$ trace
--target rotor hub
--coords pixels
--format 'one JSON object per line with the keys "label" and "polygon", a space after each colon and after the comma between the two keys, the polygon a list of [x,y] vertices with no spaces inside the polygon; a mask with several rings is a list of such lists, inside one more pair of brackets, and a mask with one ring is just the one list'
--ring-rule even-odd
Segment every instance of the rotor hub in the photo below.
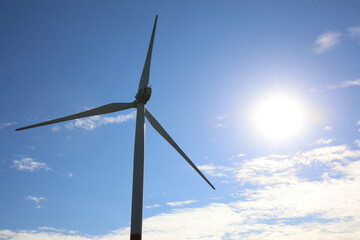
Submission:
{"label": "rotor hub", "polygon": [[147,87],[140,89],[136,95],[135,97],[138,102],[146,104],[149,99],[150,99],[152,91],[151,87]]}

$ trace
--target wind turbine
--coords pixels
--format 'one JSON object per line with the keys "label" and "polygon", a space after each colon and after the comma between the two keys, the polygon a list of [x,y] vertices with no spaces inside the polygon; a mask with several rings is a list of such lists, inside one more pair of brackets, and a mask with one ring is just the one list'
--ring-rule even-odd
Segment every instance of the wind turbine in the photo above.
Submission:
{"label": "wind turbine", "polygon": [[160,124],[145,107],[151,96],[151,87],[148,86],[149,80],[151,58],[155,33],[158,15],[156,15],[148,50],[137,93],[133,102],[127,103],[113,103],[105,105],[86,111],[56,119],[28,126],[16,129],[18,131],[56,123],[87,117],[120,111],[131,108],[137,108],[135,139],[134,156],[133,178],[132,201],[131,224],[131,231],[130,240],[141,240],[142,226],[143,194],[144,157],[144,145],[145,117],[160,135],[172,145],[179,153],[215,191],[215,188],[196,166],[180,148]]}

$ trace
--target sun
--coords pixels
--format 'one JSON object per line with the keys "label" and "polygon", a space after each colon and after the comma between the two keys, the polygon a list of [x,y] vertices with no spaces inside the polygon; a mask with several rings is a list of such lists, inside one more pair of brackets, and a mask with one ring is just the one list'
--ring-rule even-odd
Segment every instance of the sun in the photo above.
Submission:
{"label": "sun", "polygon": [[283,94],[276,94],[261,99],[255,107],[253,108],[253,112],[251,116],[251,120],[255,127],[257,133],[262,135],[271,141],[286,140],[296,136],[300,131],[304,124],[304,111],[303,106],[300,101],[291,96]]}

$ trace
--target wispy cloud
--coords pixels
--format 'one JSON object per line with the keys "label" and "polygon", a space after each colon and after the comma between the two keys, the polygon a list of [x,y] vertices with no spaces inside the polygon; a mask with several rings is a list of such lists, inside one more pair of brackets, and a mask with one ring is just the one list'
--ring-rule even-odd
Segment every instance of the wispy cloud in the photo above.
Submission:
{"label": "wispy cloud", "polygon": [[360,86],[360,79],[355,79],[357,80],[345,81],[341,82],[340,87],[344,88],[349,87],[356,86]]}
{"label": "wispy cloud", "polygon": [[360,140],[358,139],[353,142],[360,148]]}
{"label": "wispy cloud", "polygon": [[321,138],[317,140],[310,145],[327,145],[331,143],[336,139],[334,138],[327,139]]}
{"label": "wispy cloud", "polygon": [[208,164],[206,165],[202,165],[198,167],[199,169],[203,171],[207,174],[213,177],[219,177],[224,178],[229,177],[229,173],[233,172],[233,168],[229,167],[221,166],[215,166],[212,164]]}
{"label": "wispy cloud", "polygon": [[167,202],[166,204],[173,207],[178,207],[190,204],[197,202],[197,200],[188,200],[184,201],[180,201],[172,202]]}
{"label": "wispy cloud", "polygon": [[322,53],[330,50],[334,48],[336,45],[340,43],[340,41],[339,39],[341,35],[341,33],[335,32],[327,32],[320,35],[315,42],[316,47],[313,50],[317,53]]}
{"label": "wispy cloud", "polygon": [[68,230],[61,228],[59,228],[61,229],[52,227],[44,226],[42,227],[38,227],[37,229],[41,231],[44,231],[54,233],[71,234],[77,234],[78,232],[79,231],[72,230]]}
{"label": "wispy cloud", "polygon": [[332,127],[330,126],[325,126],[323,129],[326,131],[331,131],[332,129]]}
{"label": "wispy cloud", "polygon": [[46,198],[42,197],[37,197],[30,195],[28,196],[26,196],[25,199],[28,200],[33,201],[35,204],[35,208],[41,208],[40,203],[42,201],[48,200]]}
{"label": "wispy cloud", "polygon": [[161,205],[159,204],[155,204],[153,205],[148,205],[143,207],[146,208],[148,209],[161,207]]}
{"label": "wispy cloud", "polygon": [[61,229],[57,229],[53,227],[49,227],[46,226],[42,227],[38,227],[39,230],[51,231],[55,231],[62,232],[67,230]]}
{"label": "wispy cloud", "polygon": [[212,123],[213,127],[218,128],[223,128],[225,127],[224,120],[229,116],[226,114],[221,115],[217,116],[209,121]]}
{"label": "wispy cloud", "polygon": [[7,127],[17,124],[17,122],[7,122],[3,123],[0,123],[0,130]]}
{"label": "wispy cloud", "polygon": [[357,86],[360,86],[360,79],[354,79],[356,80],[351,80],[343,81],[337,84],[329,84],[324,87],[320,88],[310,88],[310,91],[313,92],[319,92],[333,90],[341,88],[345,88]]}
{"label": "wispy cloud", "polygon": [[48,167],[46,163],[40,162],[35,162],[33,158],[25,157],[27,158],[23,158],[20,160],[13,160],[13,165],[11,166],[21,171],[27,171],[34,172],[37,170],[43,169],[46,170],[52,170],[52,169]]}
{"label": "wispy cloud", "polygon": [[337,146],[332,146],[317,148],[310,151],[301,152],[291,155],[279,155],[273,154],[268,156],[249,159],[240,162],[236,162],[233,166],[220,166],[208,165],[200,166],[199,168],[211,176],[218,177],[226,177],[230,179],[234,179],[242,185],[247,184],[251,184],[255,186],[263,186],[284,183],[290,183],[296,181],[301,174],[302,169],[304,169],[315,164],[319,166],[330,167],[334,171],[341,168],[341,166],[347,163],[347,158],[356,158],[360,157],[360,151],[356,150],[350,151],[346,145],[339,145]]}
{"label": "wispy cloud", "polygon": [[348,32],[349,36],[355,39],[360,42],[360,27],[350,27],[349,29],[348,27]]}
{"label": "wispy cloud", "polygon": [[86,118],[78,119],[75,120],[65,125],[69,129],[71,129],[80,128],[91,131],[92,130],[103,125],[121,123],[126,122],[130,120],[134,120],[136,116],[136,112],[135,111],[128,114],[122,114],[112,117],[94,116]]}
{"label": "wispy cloud", "polygon": [[[340,43],[340,37],[343,35],[339,32],[330,31],[320,35],[315,42],[316,47],[312,50],[317,53],[322,53],[330,50]],[[360,43],[360,27],[356,26],[358,27],[351,27],[347,29],[347,33],[346,35],[356,40]]]}
{"label": "wispy cloud", "polygon": [[54,132],[59,132],[61,129],[61,127],[59,126],[54,126],[50,129]]}
{"label": "wispy cloud", "polygon": [[239,153],[241,154],[234,155],[230,157],[229,156],[229,160],[233,160],[239,158],[241,158],[247,155],[243,153]]}
{"label": "wispy cloud", "polygon": [[226,119],[224,118],[227,118],[228,115],[226,114],[221,115],[217,116],[213,119],[219,121]]}

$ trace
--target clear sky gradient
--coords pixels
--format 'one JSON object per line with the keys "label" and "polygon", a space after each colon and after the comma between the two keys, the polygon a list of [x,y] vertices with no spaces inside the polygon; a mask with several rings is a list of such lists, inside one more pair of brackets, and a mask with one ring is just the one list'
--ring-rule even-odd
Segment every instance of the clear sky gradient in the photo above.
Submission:
{"label": "clear sky gradient", "polygon": [[[159,14],[152,59],[150,78],[153,93],[147,107],[178,144],[216,187],[215,192],[146,121],[145,155],[144,214],[143,239],[240,239],[244,240],[267,239],[360,239],[360,109],[360,1],[103,1],[30,1],[6,0],[0,2],[0,226],[0,239],[13,240],[47,239],[96,240],[129,239],[133,156],[136,114],[134,109],[116,113],[16,132],[16,128],[79,112],[109,103],[134,101],[149,42],[155,14]],[[269,109],[269,116],[261,118],[264,130],[254,125],[253,113],[262,102],[268,102],[276,96],[285,96],[283,102],[293,99],[300,103],[302,122],[290,138],[275,138],[279,131],[270,123],[273,117],[278,121],[293,122],[286,109],[279,112]],[[265,133],[266,129],[275,131],[270,136]]]}

